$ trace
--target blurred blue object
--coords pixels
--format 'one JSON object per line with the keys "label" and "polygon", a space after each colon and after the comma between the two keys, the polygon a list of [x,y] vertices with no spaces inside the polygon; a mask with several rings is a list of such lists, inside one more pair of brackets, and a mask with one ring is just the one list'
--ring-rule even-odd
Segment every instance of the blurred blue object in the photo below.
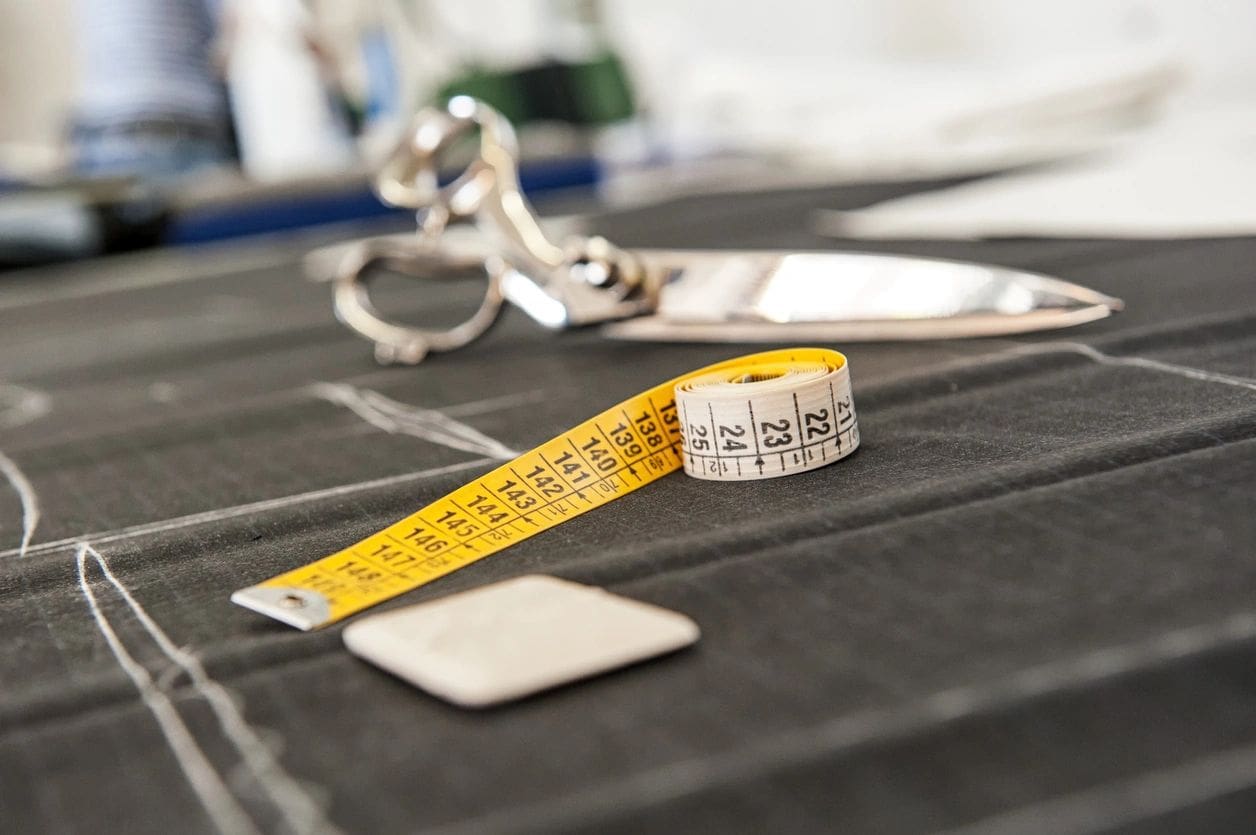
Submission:
{"label": "blurred blue object", "polygon": [[205,0],[77,0],[76,8],[82,54],[82,86],[72,131],[77,168],[89,176],[136,175],[153,178],[166,178],[230,161],[234,154],[225,90],[215,71],[211,54],[215,33],[214,15]]}
{"label": "blurred blue object", "polygon": [[363,33],[361,40],[361,53],[367,76],[368,97],[365,108],[365,116],[367,121],[391,117],[400,117],[402,104],[401,84],[397,71],[393,46],[385,29],[381,27],[374,27]]}
{"label": "blurred blue object", "polygon": [[[392,216],[403,217],[410,212],[383,205],[366,184],[352,187],[285,190],[279,194],[197,207],[185,207],[173,214],[163,236],[163,243],[170,245],[185,245],[334,223]],[[587,157],[525,162],[519,171],[523,191],[532,197],[545,193],[595,185],[601,178],[601,170],[596,160]]]}

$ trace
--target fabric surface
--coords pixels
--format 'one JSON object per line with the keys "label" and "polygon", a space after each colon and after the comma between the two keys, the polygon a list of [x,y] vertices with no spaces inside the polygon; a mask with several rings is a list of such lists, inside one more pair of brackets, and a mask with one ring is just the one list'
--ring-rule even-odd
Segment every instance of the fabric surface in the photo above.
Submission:
{"label": "fabric surface", "polygon": [[[847,346],[864,445],[849,461],[785,480],[712,484],[676,475],[385,605],[395,607],[529,572],[550,573],[685,612],[704,630],[699,645],[673,656],[486,713],[460,712],[349,656],[336,628],[305,635],[228,603],[229,592],[345,546],[494,465],[494,445],[458,450],[415,431],[388,433],[320,393],[336,382],[456,419],[506,448],[528,448],[654,382],[755,346],[611,343],[590,332],[547,334],[515,312],[483,342],[412,368],[375,368],[368,347],[332,320],[327,289],[300,278],[300,239],[144,255],[0,277],[0,625],[0,819],[4,832],[332,831],[357,832],[1244,832],[1256,811],[1256,380],[1256,239],[1167,242],[1021,241],[859,244],[863,248],[977,259],[1058,274],[1127,300],[1122,316],[1066,331],[1007,339]],[[870,188],[691,199],[606,218],[598,229],[623,245],[841,247],[808,232],[814,208],[858,207],[890,191]],[[468,302],[470,289],[454,288],[434,310]]]}

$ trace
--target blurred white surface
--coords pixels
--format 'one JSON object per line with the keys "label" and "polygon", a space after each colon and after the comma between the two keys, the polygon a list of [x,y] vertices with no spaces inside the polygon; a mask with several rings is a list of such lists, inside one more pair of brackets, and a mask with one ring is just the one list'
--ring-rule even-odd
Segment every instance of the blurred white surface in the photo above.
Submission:
{"label": "blurred white surface", "polygon": [[64,164],[64,150],[60,139],[75,91],[78,63],[72,40],[73,25],[70,0],[45,0],[35,3],[25,0],[0,0],[0,114],[0,174],[11,172],[24,176],[40,176]]}
{"label": "blurred white surface", "polygon": [[904,197],[854,212],[822,212],[816,219],[820,232],[842,237],[904,239],[960,239],[1002,237],[1158,238],[1256,235],[1256,106],[1229,108],[1186,107],[1154,131],[1107,152],[1076,161]]}
{"label": "blurred white surface", "polygon": [[350,168],[356,157],[346,124],[334,109],[326,80],[306,37],[312,26],[307,9],[297,0],[227,0],[224,7],[226,67],[225,72],[243,168],[249,176],[261,180],[280,180],[320,173],[336,173]]}
{"label": "blurred white surface", "polygon": [[889,0],[876,4],[787,0],[731,7],[715,0],[677,4],[656,0],[611,0],[606,5],[611,31],[629,60],[649,115],[644,155],[621,154],[604,191],[613,202],[632,203],[696,191],[722,191],[972,175],[1094,152],[1153,122],[1169,93],[1192,102],[1238,100],[1256,95],[1256,54],[1249,48],[1249,33],[1256,31],[1256,4],[1234,0],[1061,0],[1048,4],[1008,3],[1001,0]]}
{"label": "blurred white surface", "polygon": [[[1013,3],[1006,0],[884,0],[875,4],[846,0],[790,0],[732,4],[719,0],[601,0],[607,37],[625,57],[648,118],[607,145],[613,159],[682,162],[688,170],[666,178],[686,189],[712,177],[703,167],[715,152],[769,160],[756,166],[721,166],[714,179],[745,185],[863,179],[989,170],[1000,154],[1029,160],[1068,152],[1058,135],[1022,133],[1019,146],[994,149],[973,138],[965,145],[939,144],[934,131],[950,106],[962,109],[1018,79],[1060,75],[1120,56],[1139,54],[1175,62],[1189,73],[1185,96],[1198,99],[1243,98],[1256,94],[1256,56],[1249,44],[1256,27],[1256,4],[1246,0],[1054,0],[1050,3]],[[587,34],[557,10],[584,5],[568,0],[321,0],[309,3],[321,34],[343,30],[341,39],[352,48],[360,25],[384,26],[398,47],[399,72],[407,101],[420,99],[460,64],[516,65],[588,49]],[[62,156],[65,116],[74,111],[75,45],[67,0],[0,0],[0,167],[42,169]],[[268,68],[257,91],[235,91],[248,114],[241,128],[255,159],[272,159],[279,169],[289,160],[305,174],[343,153],[330,141],[331,154],[299,154],[330,135],[316,71],[290,40],[249,38],[247,63]],[[331,50],[347,87],[361,86],[361,62],[348,50]],[[916,142],[910,154],[901,142],[883,143],[887,133]],[[270,146],[293,148],[290,156],[271,155]],[[229,73],[238,88],[239,65]]]}
{"label": "blurred white surface", "polygon": [[[681,174],[661,179],[626,166],[606,186],[610,199],[629,200],[665,196],[659,192],[718,188],[722,190],[865,181],[890,181],[936,179],[993,172],[1095,151],[1156,120],[1168,95],[1180,87],[1185,72],[1176,57],[1155,49],[1131,49],[1081,57],[987,67],[874,62],[833,65],[792,63],[750,76],[735,65],[715,67],[685,110],[689,115],[666,141],[678,157],[669,164]],[[796,84],[799,77],[813,79],[806,87]]]}
{"label": "blurred white surface", "polygon": [[[605,0],[608,29],[629,58],[647,103],[666,121],[685,117],[671,110],[670,101],[689,97],[690,79],[704,76],[712,65],[737,65],[748,80],[785,62],[819,63],[926,62],[940,65],[1026,67],[1053,60],[1135,48],[1154,48],[1180,56],[1189,66],[1199,88],[1230,93],[1256,91],[1256,56],[1251,49],[1251,34],[1256,31],[1256,4],[1245,0],[1055,0],[1049,3],[1009,2],[1005,0],[882,0],[876,4],[847,0],[774,0],[770,3],[728,3],[721,0]],[[439,0],[449,4],[492,4],[494,0]],[[823,97],[824,86],[816,86],[816,98]],[[514,6],[519,0],[495,0]]]}

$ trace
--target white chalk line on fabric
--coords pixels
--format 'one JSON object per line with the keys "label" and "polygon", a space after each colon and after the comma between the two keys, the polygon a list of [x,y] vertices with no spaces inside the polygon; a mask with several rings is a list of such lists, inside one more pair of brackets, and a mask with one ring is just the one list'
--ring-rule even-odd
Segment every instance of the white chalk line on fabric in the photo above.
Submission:
{"label": "white chalk line on fabric", "polygon": [[1023,346],[993,356],[1010,355],[1029,355],[1043,353],[1069,352],[1084,356],[1099,364],[1138,367],[1204,382],[1216,383],[1256,391],[1256,379],[1203,370],[1198,368],[1140,357],[1115,355],[1104,352],[1090,345],[1074,342],[1049,342]]}
{"label": "white chalk line on fabric", "polygon": [[127,651],[98,603],[87,576],[87,562],[90,547],[84,542],[76,553],[79,586],[99,630],[116,660],[138,691],[142,700],[156,721],[182,772],[216,827],[223,833],[259,833],[258,828],[237,801],[213,767],[169,698],[157,685],[148,671]]}
{"label": "white chalk line on fabric", "polygon": [[519,452],[440,411],[401,403],[370,389],[356,387],[345,383],[321,382],[311,386],[310,391],[313,396],[347,408],[372,425],[390,434],[405,434],[439,445],[508,461],[519,456]]}
{"label": "white chalk line on fabric", "polygon": [[[287,507],[435,477],[490,464],[496,459],[479,458],[431,469],[407,473],[280,497],[121,528],[100,531],[62,539],[43,542],[29,548],[27,554],[44,553],[75,545],[85,539],[99,545],[262,513]],[[18,549],[0,550],[0,558],[17,555]]]}
{"label": "white chalk line on fabric", "polygon": [[284,771],[270,748],[244,719],[235,696],[209,676],[196,655],[176,645],[155,621],[114,573],[105,559],[90,542],[81,542],[79,547],[80,583],[84,582],[86,557],[91,556],[107,579],[163,654],[187,675],[192,688],[209,704],[225,737],[239,753],[245,765],[282,815],[287,826],[295,833],[334,832],[335,828],[326,820],[323,810],[305,791],[298,782]]}
{"label": "white chalk line on fabric", "polygon": [[325,818],[323,810],[280,765],[273,752],[245,720],[236,698],[221,684],[210,677],[196,655],[176,645],[113,572],[104,556],[88,541],[79,545],[79,554],[92,556],[107,580],[127,604],[136,618],[164,655],[187,675],[192,687],[208,704],[225,736],[240,753],[241,759],[279,811],[293,832],[337,832]]}
{"label": "white chalk line on fabric", "polygon": [[[21,524],[22,528],[20,543],[15,553],[19,557],[25,556],[28,551],[40,517],[39,501],[34,487],[17,463],[0,450],[0,471],[5,477],[19,498],[22,514]],[[8,403],[0,414],[0,428],[12,428],[29,423],[46,415],[51,407],[51,398],[41,392],[10,384],[0,384],[0,396]]]}
{"label": "white chalk line on fabric", "polygon": [[22,517],[22,532],[19,546],[15,552],[17,558],[25,557],[29,550],[32,538],[39,521],[40,513],[38,498],[33,486],[18,465],[4,453],[0,451],[0,470],[18,496],[21,505]]}

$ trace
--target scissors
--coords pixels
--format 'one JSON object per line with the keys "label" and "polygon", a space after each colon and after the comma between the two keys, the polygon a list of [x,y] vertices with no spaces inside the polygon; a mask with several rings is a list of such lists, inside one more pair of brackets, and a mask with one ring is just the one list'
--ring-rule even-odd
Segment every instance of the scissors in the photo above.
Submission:
{"label": "scissors", "polygon": [[[1010,268],[946,260],[851,252],[824,252],[622,249],[599,236],[574,236],[558,244],[548,238],[519,186],[517,141],[511,123],[486,103],[459,95],[442,107],[421,110],[373,182],[382,201],[416,211],[417,236],[402,243],[392,237],[359,241],[343,256],[334,279],[334,308],[339,320],[374,344],[379,362],[416,364],[432,353],[456,350],[481,336],[498,320],[504,301],[515,305],[544,327],[555,329],[599,325],[606,336],[621,339],[712,342],[865,341],[995,336],[1071,326],[1102,319],[1123,308],[1122,301],[1070,282]],[[486,288],[478,308],[467,320],[446,329],[419,328],[383,317],[370,300],[369,281],[373,268],[386,262],[420,278],[438,280],[469,269],[482,272]],[[471,140],[476,148],[471,161],[454,180],[442,185],[438,177],[441,159],[455,144]],[[472,222],[482,241],[475,255],[451,247],[447,230],[457,222]]]}

